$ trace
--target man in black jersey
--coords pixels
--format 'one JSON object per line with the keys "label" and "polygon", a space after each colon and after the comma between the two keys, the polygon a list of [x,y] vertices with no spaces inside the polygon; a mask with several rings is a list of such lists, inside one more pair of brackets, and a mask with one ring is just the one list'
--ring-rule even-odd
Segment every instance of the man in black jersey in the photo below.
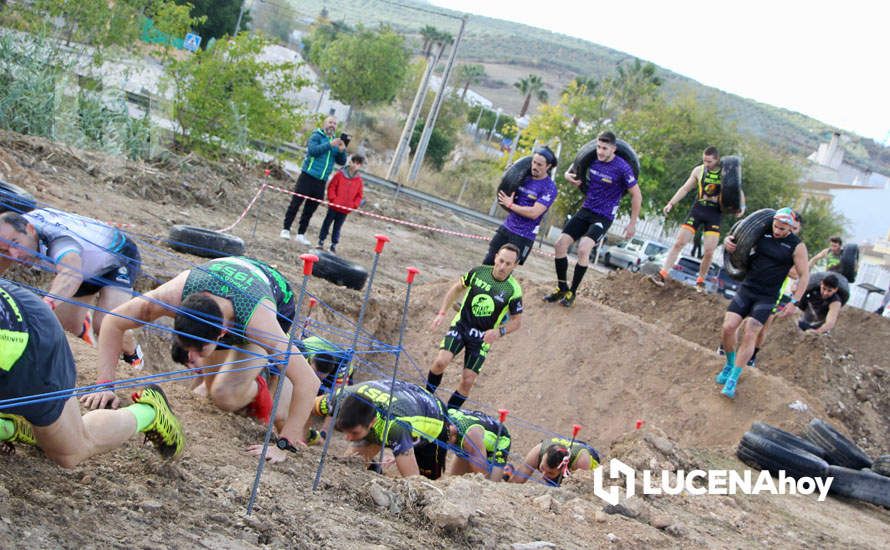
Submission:
{"label": "man in black jersey", "polygon": [[[481,369],[491,343],[521,328],[522,292],[519,284],[511,274],[517,264],[520,252],[514,244],[505,244],[497,252],[493,266],[479,266],[464,274],[449,290],[444,297],[441,307],[431,325],[433,329],[439,327],[449,307],[461,292],[465,292],[460,310],[452,320],[450,327],[440,345],[440,350],[428,374],[427,390],[434,394],[442,380],[444,371],[455,355],[464,349],[464,366],[461,382],[448,401],[448,408],[461,409]],[[504,322],[508,312],[510,319]]]}
{"label": "man in black jersey", "polygon": [[[793,266],[800,275],[798,286],[786,308],[789,314],[793,312],[806,289],[809,278],[807,250],[805,244],[793,232],[798,221],[793,209],[785,207],[776,211],[771,225],[754,245],[747,274],[726,312],[722,327],[722,342],[727,364],[716,377],[716,383],[724,385],[722,394],[734,399],[737,384],[742,371],[741,365],[745,365],[752,356],[758,333],[771,314],[783,282]],[[737,248],[731,235],[724,240],[724,247],[731,253]],[[736,332],[740,324],[747,318],[741,342],[737,342]]]}
{"label": "man in black jersey", "polygon": [[827,334],[836,324],[842,305],[842,300],[838,293],[839,281],[835,275],[831,274],[826,276],[819,285],[807,291],[803,296],[798,306],[802,314],[798,322],[799,329],[816,334]]}

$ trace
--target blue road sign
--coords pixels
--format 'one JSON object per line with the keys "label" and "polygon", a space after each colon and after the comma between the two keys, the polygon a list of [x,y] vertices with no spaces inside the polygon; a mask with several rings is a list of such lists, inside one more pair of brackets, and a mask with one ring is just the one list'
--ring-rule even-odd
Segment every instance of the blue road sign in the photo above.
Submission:
{"label": "blue road sign", "polygon": [[184,49],[194,52],[198,50],[201,42],[201,36],[191,33],[187,33],[185,37],[183,45]]}

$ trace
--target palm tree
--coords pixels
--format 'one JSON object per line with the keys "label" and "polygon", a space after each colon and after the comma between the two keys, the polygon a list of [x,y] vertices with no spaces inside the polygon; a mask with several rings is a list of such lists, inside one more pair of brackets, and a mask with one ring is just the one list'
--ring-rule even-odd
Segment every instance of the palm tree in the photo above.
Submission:
{"label": "palm tree", "polygon": [[464,82],[464,85],[461,96],[461,100],[464,100],[470,85],[481,82],[487,75],[483,66],[478,64],[464,64],[459,67],[457,73],[458,82]]}
{"label": "palm tree", "polygon": [[527,112],[533,95],[539,102],[546,102],[548,98],[548,94],[544,89],[544,81],[540,76],[531,74],[529,76],[514,83],[514,87],[516,87],[524,98],[523,105],[518,118],[522,118]]}
{"label": "palm tree", "polygon": [[426,25],[419,31],[423,41],[422,49],[425,57],[429,57],[433,47],[439,39],[442,33],[432,25]]}
{"label": "palm tree", "polygon": [[617,76],[608,83],[612,95],[619,107],[625,110],[634,110],[646,100],[654,96],[659,88],[664,82],[662,78],[656,75],[657,67],[650,62],[644,63],[635,58],[633,63],[626,67],[620,63],[616,68]]}
{"label": "palm tree", "polygon": [[[600,82],[592,77],[577,76],[563,89],[562,96],[568,96],[568,104],[571,106],[579,103],[586,98],[595,97],[599,91]],[[572,126],[577,127],[580,121],[580,116],[575,112],[572,119]]]}

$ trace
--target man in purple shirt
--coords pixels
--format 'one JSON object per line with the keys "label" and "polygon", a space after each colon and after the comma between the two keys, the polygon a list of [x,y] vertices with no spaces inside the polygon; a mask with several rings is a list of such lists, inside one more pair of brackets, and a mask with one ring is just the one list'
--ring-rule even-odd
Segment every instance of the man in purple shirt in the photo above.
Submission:
{"label": "man in purple shirt", "polygon": [[550,176],[551,171],[557,166],[556,156],[547,145],[534,150],[530,170],[531,174],[524,179],[517,191],[508,196],[503,191],[498,191],[498,202],[510,212],[504,222],[499,228],[490,242],[488,253],[483,261],[483,265],[494,265],[494,257],[503,245],[509,243],[515,244],[520,251],[518,263],[522,265],[530,253],[541,222],[548,209],[555,201],[558,193],[556,185]]}
{"label": "man in purple shirt", "polygon": [[[544,297],[544,301],[551,303],[559,301],[564,307],[571,307],[575,299],[575,294],[586,272],[591,250],[605,235],[615,216],[621,199],[626,191],[631,194],[631,220],[625,231],[625,238],[633,237],[642,202],[642,196],[631,166],[623,159],[616,155],[616,135],[610,131],[604,131],[597,136],[597,158],[591,164],[589,170],[589,184],[582,207],[571,219],[555,244],[555,265],[558,282],[557,291]],[[567,253],[570,245],[580,239],[571,288],[567,283],[568,258]],[[565,175],[566,180],[580,188],[582,182],[570,169]]]}

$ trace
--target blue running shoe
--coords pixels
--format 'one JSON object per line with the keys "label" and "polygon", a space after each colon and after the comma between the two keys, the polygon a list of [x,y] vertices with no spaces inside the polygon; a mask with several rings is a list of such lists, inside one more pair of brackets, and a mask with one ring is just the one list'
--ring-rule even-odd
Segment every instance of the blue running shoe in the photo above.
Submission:
{"label": "blue running shoe", "polygon": [[726,381],[725,385],[721,393],[725,396],[732,399],[735,397],[735,393],[737,381],[731,378]]}
{"label": "blue running shoe", "polygon": [[722,370],[716,375],[715,380],[716,383],[722,385],[726,383],[728,379],[733,368],[733,365],[726,364]]}

